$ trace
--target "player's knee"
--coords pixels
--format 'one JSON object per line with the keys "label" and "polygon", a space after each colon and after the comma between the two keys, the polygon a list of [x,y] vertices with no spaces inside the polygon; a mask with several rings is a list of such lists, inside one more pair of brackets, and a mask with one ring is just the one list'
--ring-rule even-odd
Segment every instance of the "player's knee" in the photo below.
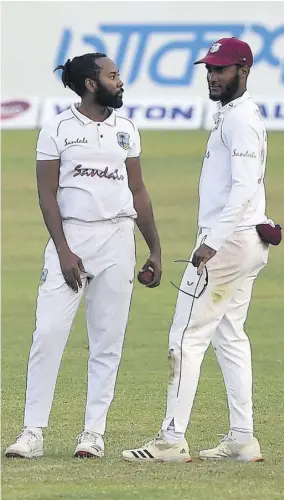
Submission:
{"label": "player's knee", "polygon": [[61,344],[65,345],[69,332],[69,328],[64,328],[64,326],[58,322],[54,321],[50,321],[43,325],[38,325],[33,335],[33,347],[39,352],[44,353],[53,352],[60,349]]}
{"label": "player's knee", "polygon": [[217,337],[217,336],[213,339],[212,340],[212,345],[215,351],[219,349],[222,349],[230,351],[231,350],[238,350],[243,348],[250,344],[249,340],[245,332],[241,333],[240,333],[238,337],[230,338]]}

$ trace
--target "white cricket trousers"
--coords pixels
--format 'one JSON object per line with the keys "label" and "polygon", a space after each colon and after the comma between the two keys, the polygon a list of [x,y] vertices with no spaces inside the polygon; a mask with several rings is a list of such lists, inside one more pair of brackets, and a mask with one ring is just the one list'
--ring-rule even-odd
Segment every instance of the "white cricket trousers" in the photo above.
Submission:
{"label": "white cricket trousers", "polygon": [[47,427],[58,373],[62,357],[74,318],[83,295],[85,296],[87,326],[89,343],[88,384],[85,424],[85,429],[104,435],[108,410],[114,395],[116,379],[120,361],[129,312],[133,288],[135,259],[134,221],[130,218],[121,218],[108,221],[89,223],[73,220],[65,221],[63,225],[66,238],[71,250],[82,259],[87,274],[82,273],[82,288],[76,293],[67,286],[61,272],[58,256],[52,240],[48,243],[45,253],[44,269],[47,274],[45,282],[39,286],[36,314],[36,329],[34,333],[28,365],[24,426]]}
{"label": "white cricket trousers", "polygon": [[[262,243],[254,227],[234,233],[207,264],[208,276],[208,284],[203,294],[198,298],[191,297],[179,291],[174,317],[169,336],[169,352],[170,374],[168,390],[166,417],[161,428],[166,431],[170,425],[176,432],[184,434],[188,426],[199,379],[201,365],[208,346],[212,342],[222,371],[227,393],[230,416],[230,429],[245,432],[253,432],[252,387],[252,374],[250,342],[244,330],[244,325],[247,315],[254,282],[260,270],[266,265],[268,258],[268,246]],[[179,288],[198,297],[205,284],[205,270],[199,279],[196,268],[189,264],[186,269]],[[196,248],[199,247],[206,234],[204,229],[198,237]]]}

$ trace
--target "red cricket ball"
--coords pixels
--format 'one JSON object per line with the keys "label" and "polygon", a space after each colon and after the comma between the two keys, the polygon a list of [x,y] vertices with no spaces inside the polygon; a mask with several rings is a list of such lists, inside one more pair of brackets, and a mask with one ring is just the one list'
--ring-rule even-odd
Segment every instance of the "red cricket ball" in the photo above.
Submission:
{"label": "red cricket ball", "polygon": [[154,277],[154,273],[152,269],[148,268],[148,269],[139,272],[137,278],[139,282],[143,285],[147,285],[151,283],[152,282]]}

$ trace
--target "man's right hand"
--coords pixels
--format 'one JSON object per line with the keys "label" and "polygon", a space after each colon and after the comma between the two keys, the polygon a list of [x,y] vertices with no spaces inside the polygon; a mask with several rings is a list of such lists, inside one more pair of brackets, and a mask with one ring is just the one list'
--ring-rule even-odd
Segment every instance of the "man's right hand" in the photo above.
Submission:
{"label": "man's right hand", "polygon": [[86,272],[84,268],[82,260],[76,254],[72,253],[70,249],[65,249],[58,253],[59,259],[62,272],[64,278],[68,286],[76,293],[78,293],[78,287],[82,289],[82,283],[80,273],[81,272],[85,273]]}

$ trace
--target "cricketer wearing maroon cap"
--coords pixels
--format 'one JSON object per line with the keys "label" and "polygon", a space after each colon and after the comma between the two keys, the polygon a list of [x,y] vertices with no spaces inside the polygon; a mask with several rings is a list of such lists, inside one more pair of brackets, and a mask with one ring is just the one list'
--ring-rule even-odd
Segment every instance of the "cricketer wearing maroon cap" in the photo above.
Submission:
{"label": "cricketer wearing maroon cap", "polygon": [[209,88],[209,98],[214,101],[219,101],[224,105],[233,100],[243,95],[246,89],[246,83],[253,61],[253,54],[248,44],[236,38],[222,38],[212,45],[205,57],[195,62],[195,64],[205,63],[208,72],[207,77]]}
{"label": "cricketer wearing maroon cap", "polygon": [[250,68],[253,64],[253,55],[251,49],[247,43],[233,37],[231,38],[224,38],[219,40],[212,45],[205,57],[195,62],[194,64],[198,64],[203,63],[212,65],[217,66],[223,66],[238,65],[242,66],[246,65]]}
{"label": "cricketer wearing maroon cap", "polygon": [[[190,423],[192,410],[198,385],[202,363],[209,344],[213,345],[225,381],[230,418],[230,428],[217,447],[200,450],[199,456],[202,460],[233,459],[237,461],[261,462],[263,458],[258,441],[254,434],[252,391],[252,369],[250,341],[245,331],[245,325],[251,300],[254,282],[268,261],[269,243],[278,244],[281,239],[281,230],[266,216],[265,177],[267,149],[267,137],[265,125],[257,105],[246,90],[246,82],[254,59],[248,44],[234,38],[225,38],[214,43],[205,57],[197,62],[206,64],[210,99],[219,102],[214,118],[214,124],[206,145],[199,185],[198,233],[195,245],[182,279],[169,335],[169,375],[166,414],[158,433],[154,438],[139,448],[124,450],[122,456],[126,461],[177,462],[190,462],[191,458],[185,434]],[[211,415],[208,407],[209,421]]]}

